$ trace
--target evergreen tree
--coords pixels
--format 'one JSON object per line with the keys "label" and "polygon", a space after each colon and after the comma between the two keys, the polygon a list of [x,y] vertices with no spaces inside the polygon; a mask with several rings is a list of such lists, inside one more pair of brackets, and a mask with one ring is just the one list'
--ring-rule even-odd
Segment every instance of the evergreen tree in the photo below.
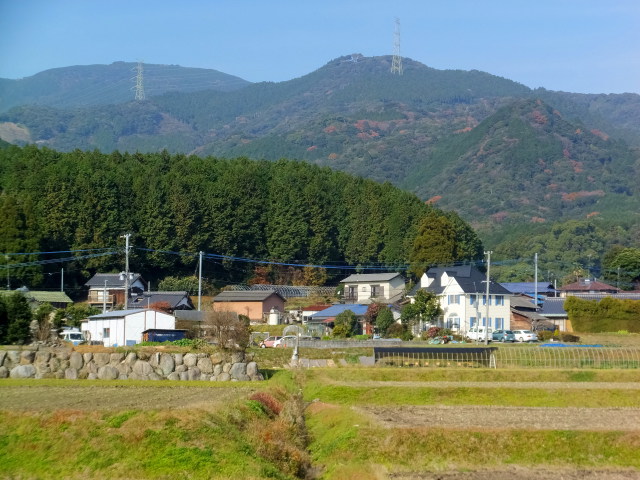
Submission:
{"label": "evergreen tree", "polygon": [[7,344],[24,344],[29,342],[31,338],[30,325],[33,318],[33,314],[25,296],[19,292],[15,292],[5,298],[8,321],[8,326],[5,340]]}

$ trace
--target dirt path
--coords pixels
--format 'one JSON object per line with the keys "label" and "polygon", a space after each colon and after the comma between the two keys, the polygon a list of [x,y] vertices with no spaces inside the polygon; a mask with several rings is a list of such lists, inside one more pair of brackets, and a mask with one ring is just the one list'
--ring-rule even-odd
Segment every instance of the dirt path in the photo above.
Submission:
{"label": "dirt path", "polygon": [[327,380],[327,383],[334,385],[354,387],[410,387],[414,388],[418,387],[427,388],[503,388],[526,389],[542,389],[546,390],[553,389],[600,389],[623,390],[640,390],[640,383],[632,382],[482,382],[462,381],[458,382],[438,381],[425,382],[417,381],[366,381],[352,382]]}
{"label": "dirt path", "polygon": [[373,418],[376,423],[388,428],[440,427],[451,428],[473,428],[545,430],[566,430],[631,431],[640,430],[640,408],[587,408],[513,407],[491,406],[397,406],[389,407],[367,406],[354,409]]}

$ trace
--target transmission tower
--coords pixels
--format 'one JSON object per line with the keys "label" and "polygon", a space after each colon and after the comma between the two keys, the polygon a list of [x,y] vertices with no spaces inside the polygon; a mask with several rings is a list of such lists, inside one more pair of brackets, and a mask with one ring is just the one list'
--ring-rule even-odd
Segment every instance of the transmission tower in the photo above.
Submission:
{"label": "transmission tower", "polygon": [[137,65],[134,69],[136,72],[136,78],[135,76],[136,84],[134,88],[135,90],[135,100],[140,101],[144,100],[145,96],[143,82],[143,65],[142,61],[138,61]]}
{"label": "transmission tower", "polygon": [[401,75],[403,74],[402,58],[400,52],[400,21],[398,17],[395,20],[394,45],[394,51],[391,68],[391,73]]}

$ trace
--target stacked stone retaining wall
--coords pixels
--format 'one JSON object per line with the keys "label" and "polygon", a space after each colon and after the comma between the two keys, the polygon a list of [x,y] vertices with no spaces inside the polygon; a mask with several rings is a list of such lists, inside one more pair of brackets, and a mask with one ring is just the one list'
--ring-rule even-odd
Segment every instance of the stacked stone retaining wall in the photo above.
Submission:
{"label": "stacked stone retaining wall", "polygon": [[125,353],[83,353],[62,349],[50,351],[18,350],[0,351],[0,378],[22,378],[91,379],[112,380],[116,379],[151,380],[178,380],[225,381],[254,381],[263,380],[263,376],[259,371],[256,362],[251,361],[247,362],[244,354],[239,352],[230,355],[198,353],[133,352]]}

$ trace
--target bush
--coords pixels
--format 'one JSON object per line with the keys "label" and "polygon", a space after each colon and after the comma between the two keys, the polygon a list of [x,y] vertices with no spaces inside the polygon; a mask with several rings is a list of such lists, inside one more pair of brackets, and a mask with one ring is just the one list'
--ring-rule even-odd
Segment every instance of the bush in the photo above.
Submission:
{"label": "bush", "polygon": [[264,392],[256,392],[249,397],[249,399],[257,402],[263,406],[265,411],[269,416],[273,417],[279,415],[282,409],[282,404],[274,397],[268,393]]}
{"label": "bush", "polygon": [[581,339],[577,336],[567,332],[560,332],[559,335],[560,340],[564,342],[577,343]]}
{"label": "bush", "polygon": [[540,341],[547,341],[553,338],[554,338],[554,332],[546,330],[541,331],[537,332],[536,333]]}

